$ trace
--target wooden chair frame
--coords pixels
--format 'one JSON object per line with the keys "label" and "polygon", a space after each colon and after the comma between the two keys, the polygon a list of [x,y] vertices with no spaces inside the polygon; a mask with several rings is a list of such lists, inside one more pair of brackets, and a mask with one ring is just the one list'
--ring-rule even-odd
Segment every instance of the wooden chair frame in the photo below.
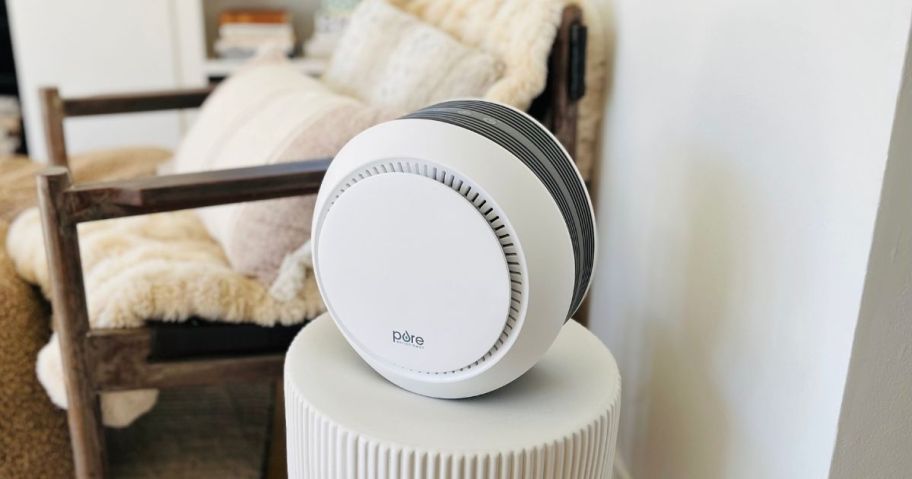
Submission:
{"label": "wooden chair frame", "polygon": [[[54,327],[59,337],[68,403],[68,418],[76,472],[78,478],[96,478],[105,476],[106,459],[99,393],[108,391],[210,384],[231,381],[275,380],[281,378],[284,354],[270,354],[157,361],[148,359],[153,336],[149,328],[92,330],[89,325],[77,227],[83,222],[241,202],[263,200],[317,193],[330,159],[217,171],[75,185],[70,181],[63,123],[66,117],[167,110],[199,107],[212,89],[99,96],[63,99],[55,88],[41,89],[48,150],[52,166],[38,175],[37,182],[51,284]],[[576,143],[576,102],[582,94],[582,71],[579,67],[585,44],[585,30],[578,7],[566,8],[550,60],[548,87],[532,108],[572,154]]]}

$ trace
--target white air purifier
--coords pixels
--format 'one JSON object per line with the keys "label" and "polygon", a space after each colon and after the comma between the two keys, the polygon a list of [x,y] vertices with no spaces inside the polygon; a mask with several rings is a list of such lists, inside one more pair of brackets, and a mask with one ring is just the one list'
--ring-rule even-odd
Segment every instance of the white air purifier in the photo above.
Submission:
{"label": "white air purifier", "polygon": [[591,281],[596,245],[593,210],[584,182],[570,157],[551,133],[528,115],[510,107],[479,100],[443,102],[364,131],[349,142],[333,160],[318,195],[312,232],[316,278],[330,315],[354,350],[378,373],[404,389],[431,397],[458,398],[484,394],[513,381],[535,365],[551,346],[565,322],[579,308]]}

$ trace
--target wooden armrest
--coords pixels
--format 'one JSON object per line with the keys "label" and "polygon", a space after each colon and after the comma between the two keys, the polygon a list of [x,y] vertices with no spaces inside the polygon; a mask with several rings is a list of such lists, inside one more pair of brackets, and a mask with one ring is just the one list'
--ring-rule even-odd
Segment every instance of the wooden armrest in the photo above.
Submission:
{"label": "wooden armrest", "polygon": [[[204,88],[180,90],[138,92],[98,95],[60,99],[64,116],[69,117],[139,112],[156,111],[199,107],[213,90],[213,86]],[[56,90],[52,94],[57,95]]]}
{"label": "wooden armrest", "polygon": [[[331,159],[321,159],[253,167],[184,174],[169,175],[129,180],[79,184],[64,188],[62,202],[70,222],[75,223],[120,217],[225,204],[278,198],[316,193]],[[51,167],[42,172],[40,176],[50,179],[68,176],[68,171],[61,167]]]}

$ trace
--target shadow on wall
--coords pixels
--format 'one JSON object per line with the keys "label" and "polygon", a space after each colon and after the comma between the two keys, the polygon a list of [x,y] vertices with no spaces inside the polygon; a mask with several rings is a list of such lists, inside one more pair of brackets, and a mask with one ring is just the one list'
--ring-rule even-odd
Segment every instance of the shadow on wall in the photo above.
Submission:
{"label": "shadow on wall", "polygon": [[[668,257],[654,260],[649,282],[675,297],[659,317],[647,318],[648,329],[645,335],[652,340],[647,362],[643,366],[643,386],[650,396],[638,407],[643,428],[635,433],[635,472],[644,478],[689,477],[708,479],[729,477],[725,461],[731,428],[730,415],[720,386],[714,382],[720,368],[718,356],[730,325],[725,323],[733,306],[732,286],[738,258],[742,256],[738,234],[749,230],[748,218],[741,206],[737,177],[725,168],[725,164],[709,154],[702,160],[685,162],[694,166],[681,183],[680,197],[686,200],[681,218],[665,218],[662,222],[677,228],[684,240],[677,244],[654,249]],[[663,265],[676,263],[674,257],[681,258],[679,266],[663,270]]]}

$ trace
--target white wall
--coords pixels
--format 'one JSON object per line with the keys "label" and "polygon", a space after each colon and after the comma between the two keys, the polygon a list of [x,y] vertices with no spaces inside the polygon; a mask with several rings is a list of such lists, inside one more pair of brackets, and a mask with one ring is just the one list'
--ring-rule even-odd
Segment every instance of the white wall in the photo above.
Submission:
{"label": "white wall", "polygon": [[825,478],[828,474],[886,159],[910,20],[910,1],[752,0],[614,0],[616,39],[612,93],[607,109],[599,195],[600,261],[592,296],[591,325],[616,354],[624,379],[620,452],[634,478]]}
{"label": "white wall", "polygon": [[909,476],[912,472],[912,213],[912,114],[912,55],[907,52],[904,80],[893,130],[893,136],[875,230],[865,287],[841,413],[837,442],[830,479],[889,479]]}
{"label": "white wall", "polygon": [[[202,16],[199,3],[182,0],[159,1],[141,0],[79,0],[8,0],[14,48],[23,103],[30,157],[47,160],[37,89],[43,86],[58,86],[64,95],[79,95],[195,86],[204,83],[201,64],[203,57]],[[177,144],[183,129],[181,116],[175,112],[84,118],[66,121],[66,129],[69,152],[78,152],[101,147],[147,145],[172,147]]]}

